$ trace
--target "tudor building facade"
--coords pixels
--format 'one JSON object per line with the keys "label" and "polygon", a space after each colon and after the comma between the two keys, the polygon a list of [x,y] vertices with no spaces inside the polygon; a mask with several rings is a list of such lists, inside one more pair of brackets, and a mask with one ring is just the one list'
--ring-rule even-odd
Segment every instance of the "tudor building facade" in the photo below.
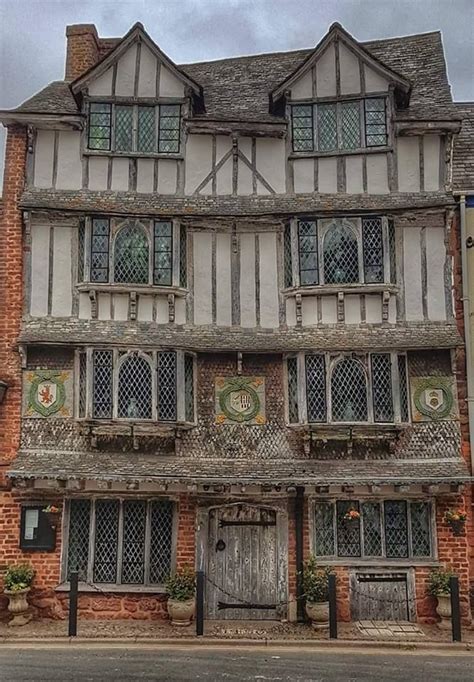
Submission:
{"label": "tudor building facade", "polygon": [[[40,616],[64,617],[70,570],[79,570],[82,617],[165,618],[164,578],[176,567],[190,564],[206,571],[206,613],[209,618],[295,618],[298,590],[297,569],[309,552],[337,568],[339,618],[434,619],[434,604],[425,591],[430,569],[443,563],[452,566],[460,576],[464,619],[469,619],[467,535],[455,537],[443,518],[446,509],[465,507],[471,460],[465,422],[462,343],[453,306],[454,203],[451,193],[453,139],[460,126],[451,98],[439,33],[359,43],[336,23],[315,49],[176,66],[137,23],[123,39],[101,39],[92,25],[68,26],[66,80],[52,83],[15,110],[0,112],[8,131],[1,252],[2,284],[1,375],[9,386],[0,411],[2,421],[0,561],[29,560],[37,569],[32,601]],[[61,523],[53,523],[44,510],[49,503],[61,508]]]}

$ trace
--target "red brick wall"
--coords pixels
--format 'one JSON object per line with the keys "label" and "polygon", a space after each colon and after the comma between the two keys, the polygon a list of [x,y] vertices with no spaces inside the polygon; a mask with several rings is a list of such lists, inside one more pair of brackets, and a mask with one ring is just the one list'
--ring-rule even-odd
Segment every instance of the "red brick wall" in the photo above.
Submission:
{"label": "red brick wall", "polygon": [[65,75],[65,80],[74,80],[93,66],[100,60],[100,51],[99,40],[95,25],[91,24],[79,24],[77,25],[71,25],[66,27],[67,44]]}

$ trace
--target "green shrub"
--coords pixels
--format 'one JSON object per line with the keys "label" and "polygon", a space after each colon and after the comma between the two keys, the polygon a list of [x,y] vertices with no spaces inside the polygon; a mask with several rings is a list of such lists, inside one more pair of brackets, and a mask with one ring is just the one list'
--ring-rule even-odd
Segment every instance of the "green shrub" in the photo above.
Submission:
{"label": "green shrub", "polygon": [[436,597],[440,595],[450,594],[450,577],[455,576],[455,573],[449,569],[444,570],[442,569],[436,569],[431,571],[429,578],[428,589],[429,594]]}
{"label": "green shrub", "polygon": [[195,577],[195,573],[189,566],[185,566],[184,568],[177,571],[173,574],[169,576],[166,582],[166,587],[169,598],[178,601],[186,601],[194,597],[196,588]]}
{"label": "green shrub", "polygon": [[329,576],[332,572],[332,567],[318,567],[314,555],[310,555],[303,567],[302,576],[303,589],[306,600],[310,602],[324,602],[328,601],[329,595],[329,591],[328,586]]}
{"label": "green shrub", "polygon": [[16,592],[23,590],[31,586],[34,576],[34,569],[28,564],[21,564],[17,565],[12,565],[7,568],[4,578],[4,585],[6,590]]}

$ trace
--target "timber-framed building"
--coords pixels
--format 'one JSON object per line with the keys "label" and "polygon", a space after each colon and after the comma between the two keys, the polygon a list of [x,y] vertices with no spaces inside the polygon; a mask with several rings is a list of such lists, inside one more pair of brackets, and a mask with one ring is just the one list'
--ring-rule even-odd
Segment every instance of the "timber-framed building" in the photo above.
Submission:
{"label": "timber-framed building", "polygon": [[[453,229],[452,152],[461,117],[452,102],[439,32],[361,43],[335,23],[316,48],[177,66],[137,23],[122,39],[102,39],[92,25],[69,26],[65,80],[52,83],[16,109],[0,113],[8,132],[0,255],[1,293],[0,377],[8,386],[1,408],[0,563],[27,559],[37,569],[32,602],[40,616],[64,616],[71,569],[80,573],[79,613],[86,617],[165,618],[164,577],[177,566],[190,564],[206,572],[206,618],[296,618],[300,562],[313,551],[320,564],[337,568],[339,619],[434,620],[434,600],[426,594],[428,571],[439,565],[451,565],[460,576],[463,616],[468,619],[468,550],[465,532],[456,538],[444,519],[446,509],[464,507],[471,474],[465,403],[462,341],[453,304],[453,269],[456,235]],[[61,508],[61,522],[52,526],[44,509],[49,504]]]}

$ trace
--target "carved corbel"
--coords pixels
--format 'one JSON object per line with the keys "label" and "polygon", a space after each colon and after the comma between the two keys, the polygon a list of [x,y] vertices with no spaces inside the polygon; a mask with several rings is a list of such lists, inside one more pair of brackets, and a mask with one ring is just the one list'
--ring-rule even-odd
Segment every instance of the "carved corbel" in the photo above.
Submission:
{"label": "carved corbel", "polygon": [[137,294],[135,291],[131,291],[129,297],[129,316],[131,321],[135,321],[137,318]]}
{"label": "carved corbel", "polygon": [[27,150],[29,154],[32,154],[34,150],[35,132],[33,126],[29,125],[27,127]]}
{"label": "carved corbel", "polygon": [[90,290],[89,292],[89,296],[91,307],[91,318],[93,319],[97,319],[98,313],[97,299],[97,295],[95,290]]}
{"label": "carved corbel", "polygon": [[342,324],[345,320],[344,299],[344,292],[338,292],[337,299],[337,321]]}
{"label": "carved corbel", "polygon": [[175,295],[173,294],[168,294],[168,309],[169,321],[170,323],[174,323],[175,319]]}
{"label": "carved corbel", "polygon": [[243,355],[241,351],[238,351],[237,354],[237,373],[239,376],[242,375],[242,369]]}
{"label": "carved corbel", "polygon": [[23,344],[19,344],[18,349],[21,361],[21,368],[26,370],[27,366],[27,349],[25,345]]}
{"label": "carved corbel", "polygon": [[301,328],[302,324],[302,295],[300,294],[296,294],[295,298],[296,306],[296,326]]}
{"label": "carved corbel", "polygon": [[390,296],[390,292],[388,291],[384,291],[382,295],[382,321],[384,322],[388,322],[389,318],[389,310]]}

